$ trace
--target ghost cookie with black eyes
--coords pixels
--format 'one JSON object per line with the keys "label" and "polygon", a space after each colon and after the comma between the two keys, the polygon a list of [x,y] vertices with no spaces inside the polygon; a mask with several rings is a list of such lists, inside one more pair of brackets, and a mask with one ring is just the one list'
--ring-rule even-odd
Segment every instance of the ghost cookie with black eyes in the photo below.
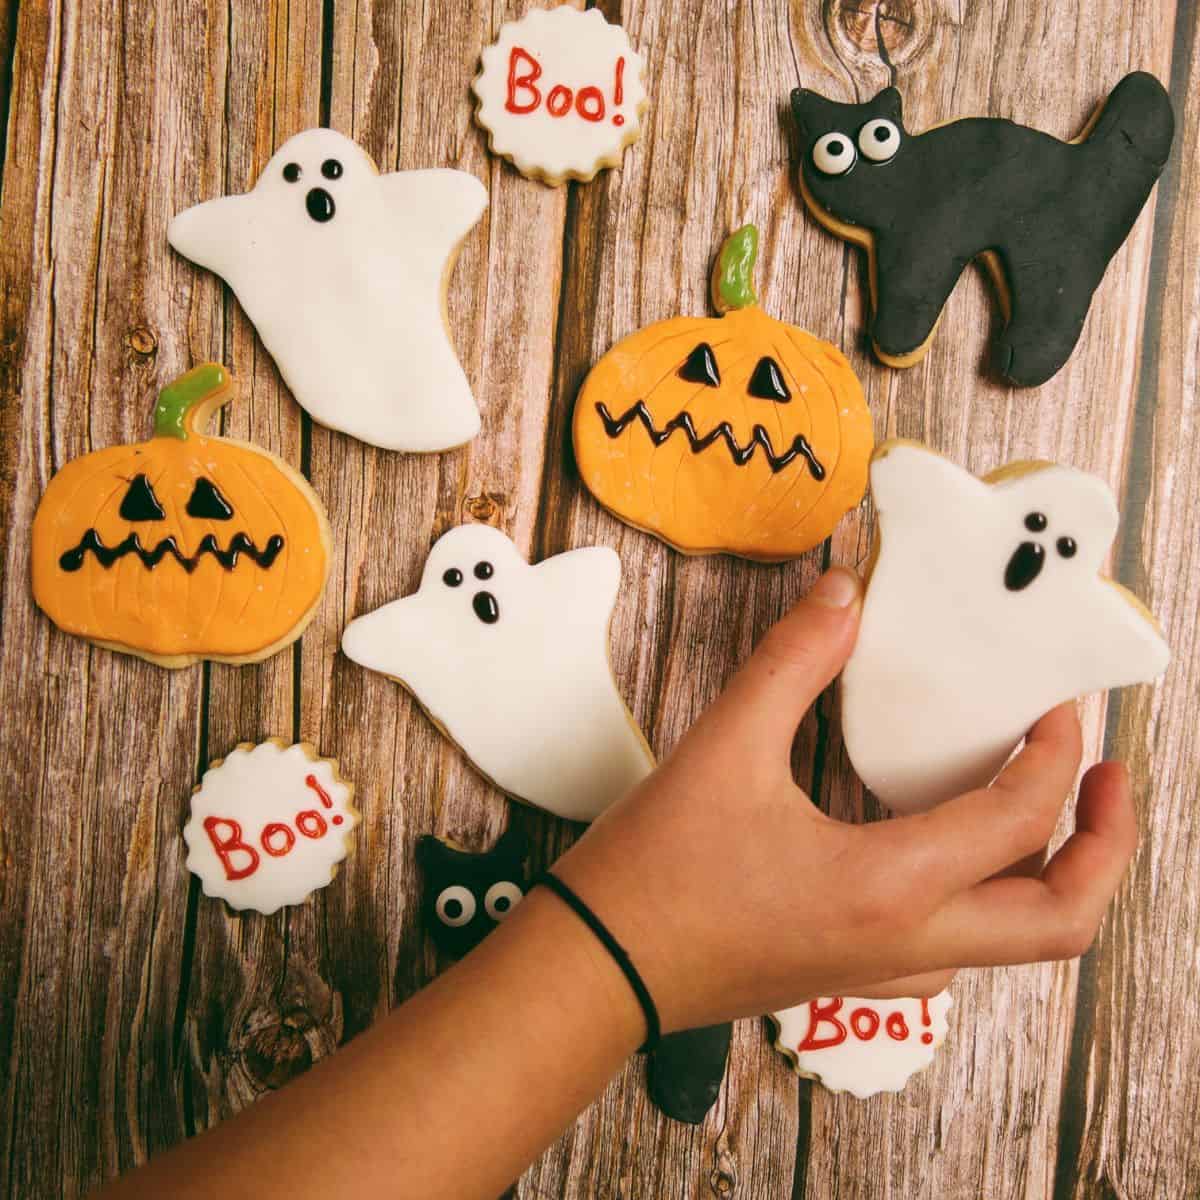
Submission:
{"label": "ghost cookie with black eyes", "polygon": [[418,591],[351,622],[343,634],[342,649],[351,660],[398,680],[485,776],[510,796],[569,819],[589,822],[646,776],[654,766],[650,752],[615,686],[608,658],[608,627],[620,580],[620,562],[614,550],[598,547],[575,549],[530,566],[507,536],[488,525],[468,524],[447,531],[430,550]]}
{"label": "ghost cookie with black eyes", "polygon": [[268,163],[252,191],[204,202],[177,215],[168,228],[169,243],[185,256],[228,281],[299,403],[319,422],[380,448],[433,453],[460,445],[474,437],[480,426],[478,410],[450,339],[445,316],[445,290],[459,246],[487,206],[486,190],[476,178],[458,170],[440,169],[379,173],[368,155],[351,140],[330,129],[311,129],[289,138]]}
{"label": "ghost cookie with black eyes", "polygon": [[679,317],[652,324],[621,341],[592,368],[579,393],[573,423],[574,448],[582,479],[601,504],[627,523],[652,533],[686,554],[728,553],[765,562],[792,559],[819,544],[863,495],[873,437],[872,421],[858,380],[844,355],[834,346],[768,315],[758,304],[752,283],[759,236],[750,224],[726,239],[712,275],[712,296],[719,318]]}
{"label": "ghost cookie with black eyes", "polygon": [[1129,591],[1099,573],[1119,524],[1113,493],[1102,480],[1073,468],[1042,462],[1016,462],[980,479],[921,445],[893,440],[879,447],[871,465],[871,488],[877,515],[877,539],[856,646],[842,677],[842,722],[846,749],[857,774],[882,802],[898,812],[920,811],[967,790],[986,786],[1037,719],[1059,703],[1097,691],[1156,679],[1166,668],[1170,652],[1153,617]]}
{"label": "ghost cookie with black eyes", "polygon": [[415,849],[423,875],[422,913],[425,929],[439,950],[451,958],[460,958],[476,946],[510,914],[523,897],[527,887],[525,864],[528,854],[526,841],[519,831],[511,829],[500,837],[490,851],[474,853],[429,834],[420,838]]}
{"label": "ghost cookie with black eyes", "polygon": [[1126,239],[1167,160],[1173,139],[1174,118],[1167,92],[1153,76],[1139,72],[1126,76],[1099,107],[1077,139],[1071,143],[1007,120],[983,118],[956,120],[913,135],[904,128],[900,92],[889,87],[864,104],[839,103],[799,88],[790,97],[801,140],[800,187],[808,210],[830,232],[868,250],[872,310],[871,335],[879,359],[894,367],[914,366],[926,353],[945,303],[967,263],[979,257],[994,280],[1005,322],[994,349],[996,371],[1016,386],[1036,386],[1062,368],[1078,341],[1093,296],[1110,261]]}

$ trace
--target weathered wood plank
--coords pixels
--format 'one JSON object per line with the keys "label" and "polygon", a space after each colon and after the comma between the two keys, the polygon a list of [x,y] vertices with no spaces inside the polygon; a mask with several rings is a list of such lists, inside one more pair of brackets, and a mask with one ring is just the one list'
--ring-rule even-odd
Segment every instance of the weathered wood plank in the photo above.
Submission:
{"label": "weathered wood plank", "polygon": [[1200,786],[1200,736],[1194,707],[1200,688],[1200,652],[1196,614],[1200,606],[1200,564],[1193,518],[1200,505],[1200,396],[1197,391],[1197,365],[1200,360],[1200,220],[1196,200],[1200,180],[1200,34],[1195,7],[1179,5],[1171,79],[1178,120],[1176,155],[1163,182],[1159,203],[1128,493],[1136,519],[1125,527],[1118,560],[1124,577],[1161,617],[1173,650],[1173,662],[1161,687],[1113,698],[1107,749],[1132,764],[1139,782],[1142,846],[1115,913],[1081,979],[1087,1017],[1078,1033],[1077,1076],[1067,1088],[1075,1119],[1068,1124],[1056,1195],[1080,1197],[1114,1193],[1134,1199],[1194,1195],[1200,1187],[1200,1146],[1195,1135],[1195,1114],[1200,1104],[1200,1040],[1195,1027],[1195,960],[1200,937],[1200,826],[1196,801]]}

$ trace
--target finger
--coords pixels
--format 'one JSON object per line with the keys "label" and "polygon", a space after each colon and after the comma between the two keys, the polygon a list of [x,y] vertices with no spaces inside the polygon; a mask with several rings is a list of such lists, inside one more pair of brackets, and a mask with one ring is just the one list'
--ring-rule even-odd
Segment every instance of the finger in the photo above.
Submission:
{"label": "finger", "polygon": [[855,572],[837,566],[824,574],[811,589],[765,636],[718,700],[709,708],[695,728],[705,733],[694,741],[712,742],[712,728],[721,725],[720,745],[754,745],[756,757],[766,751],[767,759],[776,758],[781,769],[786,769],[794,735],[805,713],[843,667],[855,642],[861,610],[861,582]]}
{"label": "finger", "polygon": [[885,854],[894,862],[906,864],[927,882],[927,898],[935,904],[1039,852],[1050,840],[1077,773],[1082,752],[1082,735],[1075,707],[1068,703],[1053,709],[1035,724],[1022,748],[990,786],[958,796],[928,812],[898,818],[875,826]]}
{"label": "finger", "polygon": [[908,976],[857,989],[856,995],[868,999],[931,998],[946,989],[955,977],[956,972],[951,968]]}
{"label": "finger", "polygon": [[1137,845],[1136,823],[1127,777],[1121,764],[1105,763],[1091,769],[1083,779],[1077,811],[1075,831],[1048,863],[1040,879],[1005,877],[984,881],[949,901],[927,924],[926,935],[931,939],[924,960],[972,966],[995,965],[1074,958],[1088,950]]}

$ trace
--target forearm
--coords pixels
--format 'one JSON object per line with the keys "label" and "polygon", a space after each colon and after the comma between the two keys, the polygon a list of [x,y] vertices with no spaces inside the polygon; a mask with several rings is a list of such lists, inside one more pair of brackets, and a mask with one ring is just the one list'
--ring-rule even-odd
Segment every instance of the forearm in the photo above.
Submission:
{"label": "forearm", "polygon": [[412,1195],[493,1200],[601,1090],[645,1036],[644,1020],[627,982],[595,938],[555,896],[535,888],[507,922],[470,955],[403,1006],[303,1078],[211,1132],[184,1145],[111,1187],[109,1200],[169,1194],[179,1198],[262,1196],[265,1188],[298,1198],[342,1193],[361,1200]]}

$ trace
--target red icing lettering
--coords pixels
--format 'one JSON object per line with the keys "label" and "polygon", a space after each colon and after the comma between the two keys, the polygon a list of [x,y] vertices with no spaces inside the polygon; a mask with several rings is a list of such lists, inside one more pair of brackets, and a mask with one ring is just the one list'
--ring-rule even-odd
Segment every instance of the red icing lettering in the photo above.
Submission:
{"label": "red icing lettering", "polygon": [[[625,59],[623,55],[617,59],[615,70],[615,82],[613,98],[614,107],[619,107],[623,102],[623,76],[625,64]],[[624,116],[618,112],[612,117],[612,123],[619,127],[623,125],[625,120]]]}
{"label": "red icing lettering", "polygon": [[[522,48],[516,46],[511,50],[507,86],[507,94],[505,109],[513,114],[525,114],[533,111],[540,105],[542,97],[539,89],[535,85],[535,81],[542,75],[542,68],[535,58]],[[523,91],[530,95],[531,99],[521,102],[517,100],[518,91]],[[524,74],[519,74],[519,66],[521,59],[529,65]]]}
{"label": "red icing lettering", "polygon": [[[929,1009],[929,1003],[927,999],[921,998],[922,1025],[931,1027],[932,1021]],[[934,1038],[931,1032],[926,1032],[921,1035],[921,1042],[927,1045],[932,1044]]]}
{"label": "red icing lettering", "polygon": [[[234,881],[246,878],[257,870],[260,862],[259,855],[255,849],[242,840],[242,828],[236,820],[208,817],[203,821],[203,828],[209,837],[215,851],[221,861],[228,881]],[[235,866],[233,858],[234,853],[247,854],[248,860],[243,867]],[[224,827],[226,833],[218,833],[219,827]]]}
{"label": "red icing lettering", "polygon": [[875,1036],[879,1028],[881,1021],[879,1013],[872,1009],[864,1007],[859,1007],[852,1012],[850,1018],[851,1028],[857,1038],[862,1041],[869,1041]]}
{"label": "red icing lettering", "polygon": [[308,810],[297,813],[295,820],[296,827],[301,834],[309,838],[316,839],[325,835],[328,827],[322,815],[317,810]]}
{"label": "red icing lettering", "polygon": [[591,122],[598,122],[602,120],[605,114],[606,108],[603,94],[599,88],[589,86],[581,89],[575,99],[575,107],[580,117]]}
{"label": "red icing lettering", "polygon": [[[291,829],[285,824],[279,823],[272,823],[265,826],[262,831],[259,839],[263,849],[269,854],[275,857],[285,856],[292,848],[295,842],[295,836]],[[280,837],[284,838],[281,845],[276,845],[274,840]]]}
{"label": "red icing lettering", "polygon": [[330,796],[321,785],[315,774],[308,774],[305,779],[305,785],[316,792],[322,804],[326,808],[333,808],[333,802]]}
{"label": "red icing lettering", "polygon": [[556,85],[550,92],[546,101],[547,109],[551,116],[558,117],[563,117],[570,111],[574,94],[571,89],[562,85]]}
{"label": "red icing lettering", "polygon": [[[842,998],[836,997],[823,1005],[818,1001],[809,1001],[809,1026],[806,1034],[798,1047],[798,1051],[817,1050],[840,1045],[847,1039],[847,1031],[845,1025],[834,1016],[843,1006]],[[818,1030],[823,1022],[832,1027],[834,1032],[818,1037]]]}
{"label": "red icing lettering", "polygon": [[886,1032],[893,1040],[904,1041],[909,1037],[909,1029],[901,1012],[892,1012],[887,1018],[885,1025]]}

